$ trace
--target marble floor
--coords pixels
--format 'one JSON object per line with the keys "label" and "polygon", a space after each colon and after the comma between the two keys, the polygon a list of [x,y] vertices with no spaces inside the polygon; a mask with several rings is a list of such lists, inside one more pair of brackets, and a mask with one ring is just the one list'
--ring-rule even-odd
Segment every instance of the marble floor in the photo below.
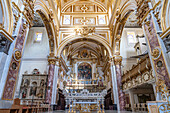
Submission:
{"label": "marble floor", "polygon": [[[140,111],[136,112],[126,111],[116,111],[110,110],[106,110],[105,113],[148,113],[145,111]],[[67,110],[63,111],[57,110],[59,111],[55,111],[43,112],[46,113],[68,113],[68,111]],[[97,111],[93,111],[95,112],[91,112],[93,113],[97,113]],[[78,111],[77,113],[79,113]]]}

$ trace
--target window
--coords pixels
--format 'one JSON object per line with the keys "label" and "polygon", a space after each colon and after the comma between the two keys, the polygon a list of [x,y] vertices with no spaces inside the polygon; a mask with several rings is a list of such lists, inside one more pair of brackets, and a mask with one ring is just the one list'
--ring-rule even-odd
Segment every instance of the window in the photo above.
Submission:
{"label": "window", "polygon": [[41,42],[42,38],[42,32],[38,32],[36,33],[35,42]]}
{"label": "window", "polygon": [[136,43],[135,33],[133,32],[127,32],[127,34],[128,44],[132,44]]}

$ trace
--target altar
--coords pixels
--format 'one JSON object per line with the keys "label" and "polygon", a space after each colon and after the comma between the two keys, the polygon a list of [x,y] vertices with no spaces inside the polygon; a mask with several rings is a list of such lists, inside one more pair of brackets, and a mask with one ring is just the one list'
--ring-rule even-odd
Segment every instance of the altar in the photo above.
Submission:
{"label": "altar", "polygon": [[104,96],[108,93],[106,92],[108,91],[104,90],[101,92],[90,93],[87,89],[83,89],[80,93],[69,93],[65,91],[64,94],[66,98],[66,106],[69,106],[69,111],[79,111],[83,112],[83,111],[88,113],[93,110],[98,110],[96,111],[103,109],[101,108],[102,106],[104,110]]}

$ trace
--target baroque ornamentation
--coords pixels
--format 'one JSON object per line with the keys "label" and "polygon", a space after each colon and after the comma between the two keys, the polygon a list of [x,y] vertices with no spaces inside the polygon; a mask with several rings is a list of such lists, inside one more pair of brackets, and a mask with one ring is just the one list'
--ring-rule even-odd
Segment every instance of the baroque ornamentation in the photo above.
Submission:
{"label": "baroque ornamentation", "polygon": [[152,56],[157,59],[160,55],[160,50],[157,48],[155,48],[152,52]]}
{"label": "baroque ornamentation", "polygon": [[159,79],[156,86],[156,91],[161,93],[161,97],[163,101],[168,102],[163,104],[162,103],[159,107],[158,106],[159,112],[163,112],[168,113],[170,112],[170,96],[169,92],[170,92],[167,87],[165,83],[165,81],[164,81],[160,79]]}
{"label": "baroque ornamentation", "polygon": [[48,57],[48,63],[51,64],[55,65],[57,60],[58,60],[58,58],[54,56],[54,53],[50,53],[50,55]]}
{"label": "baroque ornamentation", "polygon": [[18,61],[21,59],[21,52],[19,50],[15,50],[14,54],[14,58],[17,62]]}
{"label": "baroque ornamentation", "polygon": [[160,0],[158,3],[159,5],[155,8],[153,12],[158,24],[160,29],[161,29],[161,23],[160,14],[162,6],[160,3],[162,2]]}
{"label": "baroque ornamentation", "polygon": [[12,33],[15,33],[15,30],[17,26],[17,24],[19,20],[21,11],[20,10],[19,8],[18,10],[18,6],[14,3],[16,2],[12,2],[13,5],[12,10],[14,18],[14,25],[13,30],[14,32]]}
{"label": "baroque ornamentation", "polygon": [[36,1],[32,0],[23,0],[23,4],[25,7],[24,6],[24,11],[22,12],[25,17],[27,20],[30,26],[34,25],[33,24],[33,22],[32,22],[34,18],[34,2]]}
{"label": "baroque ornamentation", "polygon": [[148,26],[148,30],[150,34],[151,34],[152,27],[151,29],[150,22],[151,14],[148,15],[148,16],[144,21],[147,26]]}
{"label": "baroque ornamentation", "polygon": [[149,7],[148,2],[150,1],[144,0],[136,0],[137,4],[137,17],[139,25],[142,25],[143,20],[145,17],[145,16],[149,10]]}
{"label": "baroque ornamentation", "polygon": [[82,37],[86,37],[90,34],[91,34],[95,32],[95,27],[90,27],[84,26],[83,28],[79,29],[75,29],[75,31],[77,35],[81,35]]}
{"label": "baroque ornamentation", "polygon": [[121,65],[122,61],[122,56],[115,56],[113,57],[114,61],[114,64],[117,65]]}

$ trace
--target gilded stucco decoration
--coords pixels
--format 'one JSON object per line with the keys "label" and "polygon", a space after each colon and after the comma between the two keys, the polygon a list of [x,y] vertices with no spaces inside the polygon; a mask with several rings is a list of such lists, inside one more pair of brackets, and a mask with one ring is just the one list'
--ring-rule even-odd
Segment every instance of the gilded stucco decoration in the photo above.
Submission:
{"label": "gilded stucco decoration", "polygon": [[14,54],[14,58],[17,62],[18,61],[21,59],[21,52],[19,50],[15,50]]}
{"label": "gilded stucco decoration", "polygon": [[15,32],[15,30],[17,26],[19,19],[21,15],[20,12],[21,14],[20,8],[19,10],[17,6],[13,1],[12,3],[13,7],[12,8],[14,19],[13,32],[14,34]]}
{"label": "gilded stucco decoration", "polygon": [[121,65],[122,61],[122,57],[120,56],[115,56],[113,57],[114,61],[114,64],[117,65]]}
{"label": "gilded stucco decoration", "polygon": [[161,53],[159,48],[155,48],[154,50],[153,48],[152,55],[154,59],[160,58],[159,57]]}
{"label": "gilded stucco decoration", "polygon": [[95,31],[95,27],[90,27],[84,26],[84,27],[79,29],[75,29],[75,31],[77,35],[81,35],[83,37],[87,37],[89,35],[94,33]]}
{"label": "gilded stucco decoration", "polygon": [[149,11],[149,7],[148,2],[150,1],[142,0],[136,0],[137,4],[137,16],[139,17],[137,17],[139,25],[142,25],[143,20],[145,16],[148,12]]}
{"label": "gilded stucco decoration", "polygon": [[57,57],[54,56],[54,53],[50,53],[49,57],[48,55],[48,60],[49,64],[51,64],[55,65],[56,61],[58,60]]}
{"label": "gilded stucco decoration", "polygon": [[165,83],[165,81],[164,81],[160,79],[159,79],[157,83],[156,91],[161,93],[161,96],[162,100],[166,102],[167,103],[164,103],[158,106],[159,112],[160,113],[164,112],[165,113],[169,113],[170,111],[170,96],[169,91],[170,91]]}

